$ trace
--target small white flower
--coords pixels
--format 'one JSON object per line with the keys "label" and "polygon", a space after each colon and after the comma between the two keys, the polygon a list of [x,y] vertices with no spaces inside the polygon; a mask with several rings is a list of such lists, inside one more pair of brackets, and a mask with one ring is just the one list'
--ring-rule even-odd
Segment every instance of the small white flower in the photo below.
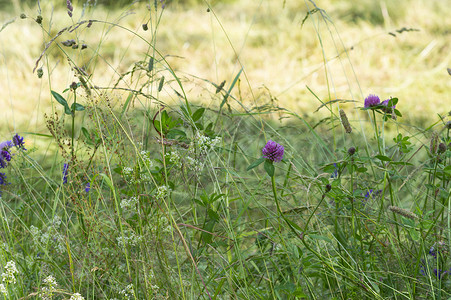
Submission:
{"label": "small white flower", "polygon": [[6,296],[4,297],[8,296],[8,292],[4,284],[0,284],[0,293],[4,295],[2,296]]}
{"label": "small white flower", "polygon": [[84,300],[84,298],[81,294],[77,293],[75,293],[71,296],[70,300]]}
{"label": "small white flower", "polygon": [[131,284],[130,284],[126,286],[125,289],[119,292],[121,294],[127,299],[131,299],[129,298],[134,295],[133,285]]}
{"label": "small white flower", "polygon": [[50,275],[43,280],[45,286],[41,287],[41,291],[39,295],[40,298],[44,300],[51,300],[53,297],[53,295],[56,290],[57,285],[58,285],[55,278],[51,275]]}
{"label": "small white flower", "polygon": [[1,274],[2,280],[2,281],[8,284],[15,284],[16,282],[16,278],[15,276],[18,272],[16,265],[14,261],[9,261],[4,268],[5,270],[5,272]]}
{"label": "small white flower", "polygon": [[168,186],[163,186],[165,185],[157,187],[156,192],[156,198],[159,199],[163,199],[168,196],[171,190]]}
{"label": "small white flower", "polygon": [[123,174],[126,176],[128,176],[132,174],[133,172],[133,168],[129,167],[125,167],[124,169],[123,167]]}
{"label": "small white flower", "polygon": [[134,209],[136,205],[138,202],[138,198],[136,197],[132,197],[129,199],[123,199],[120,204],[121,208],[124,209]]}

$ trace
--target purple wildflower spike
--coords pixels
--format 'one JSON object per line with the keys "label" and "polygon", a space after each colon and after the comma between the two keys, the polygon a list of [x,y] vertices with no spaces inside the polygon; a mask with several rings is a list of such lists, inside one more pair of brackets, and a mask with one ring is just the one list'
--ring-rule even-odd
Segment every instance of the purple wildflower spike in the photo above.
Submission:
{"label": "purple wildflower spike", "polygon": [[24,146],[24,137],[22,137],[17,134],[13,136],[12,141],[14,145],[15,146],[20,149],[27,150]]}

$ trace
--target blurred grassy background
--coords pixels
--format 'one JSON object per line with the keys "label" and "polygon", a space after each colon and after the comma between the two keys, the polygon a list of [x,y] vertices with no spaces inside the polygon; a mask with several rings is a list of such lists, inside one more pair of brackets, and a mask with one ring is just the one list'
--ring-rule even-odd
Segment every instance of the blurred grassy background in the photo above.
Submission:
{"label": "blurred grassy background", "polygon": [[[404,114],[402,121],[427,127],[438,114],[444,114],[451,110],[451,79],[446,69],[451,66],[451,19],[447,13],[451,0],[408,0],[384,1],[320,0],[306,3],[292,0],[251,1],[245,0],[213,1],[179,0],[165,1],[165,7],[156,35],[152,34],[154,28],[144,32],[141,25],[149,21],[148,7],[153,7],[154,1],[133,4],[129,1],[74,1],[74,19],[68,17],[63,1],[40,1],[40,12],[44,19],[43,26],[50,34],[50,38],[33,19],[40,13],[35,1],[0,0],[0,27],[0,77],[0,118],[1,138],[11,132],[36,131],[46,132],[42,114],[51,112],[50,88],[59,92],[68,87],[75,77],[60,49],[52,44],[40,66],[44,66],[44,75],[41,80],[32,71],[36,61],[48,41],[61,29],[83,19],[105,20],[119,24],[139,34],[149,41],[156,38],[156,48],[164,55],[183,81],[190,101],[217,104],[222,100],[213,98],[215,87],[196,78],[203,78],[218,84],[224,80],[228,86],[242,67],[244,71],[239,84],[234,91],[249,107],[272,103],[309,117],[320,119],[324,115],[314,112],[321,103],[308,91],[307,86],[323,101],[334,99],[353,99],[361,103],[344,105],[353,120],[352,108],[361,105],[362,98],[370,93],[379,94],[383,100],[391,96],[400,98],[399,108]],[[60,42],[75,38],[89,47],[85,51],[64,49],[78,65],[85,67],[95,86],[111,86],[125,72],[131,70],[135,62],[147,59],[148,45],[125,30],[95,23],[92,28],[64,34],[56,40]],[[160,98],[167,103],[177,103],[177,98],[172,89],[166,88]],[[128,94],[115,91],[113,95],[117,102],[124,101]],[[123,86],[134,84],[126,77]],[[20,13],[25,13],[28,19],[19,18]],[[416,31],[401,31],[402,27]],[[312,12],[305,21],[308,11]]]}

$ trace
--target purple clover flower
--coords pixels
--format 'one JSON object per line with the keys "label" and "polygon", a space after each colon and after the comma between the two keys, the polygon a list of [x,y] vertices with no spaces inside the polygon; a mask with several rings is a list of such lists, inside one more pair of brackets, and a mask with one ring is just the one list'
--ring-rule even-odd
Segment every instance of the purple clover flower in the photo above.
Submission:
{"label": "purple clover flower", "polygon": [[13,136],[12,141],[14,145],[15,146],[19,149],[27,150],[24,146],[24,137],[22,137],[17,134]]}
{"label": "purple clover flower", "polygon": [[262,150],[263,156],[265,158],[274,162],[279,162],[283,159],[284,151],[284,147],[281,145],[271,140],[269,140]]}
{"label": "purple clover flower", "polygon": [[62,175],[63,177],[63,184],[66,184],[67,183],[68,169],[69,164],[65,163],[64,163]]}
{"label": "purple clover flower", "polygon": [[369,108],[375,106],[377,106],[381,104],[380,102],[380,98],[376,95],[370,94],[369,96],[365,98],[364,102],[364,106],[365,108]]}
{"label": "purple clover flower", "polygon": [[88,193],[89,193],[90,189],[90,182],[87,182],[85,188],[85,192]]}

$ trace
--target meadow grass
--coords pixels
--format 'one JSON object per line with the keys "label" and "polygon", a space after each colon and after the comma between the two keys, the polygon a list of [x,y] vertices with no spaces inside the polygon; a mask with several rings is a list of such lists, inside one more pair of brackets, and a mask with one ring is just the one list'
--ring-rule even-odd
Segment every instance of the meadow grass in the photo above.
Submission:
{"label": "meadow grass", "polygon": [[[362,0],[366,10],[350,6],[350,2],[304,3],[263,1],[252,4],[242,1],[215,4],[206,11],[207,3],[195,5],[184,11],[158,1],[131,5],[111,13],[99,6],[86,6],[82,15],[82,3],[71,3],[52,12],[50,2],[40,4],[42,20],[37,20],[36,7],[24,8],[24,15],[3,27],[0,33],[6,83],[2,81],[7,114],[0,149],[0,187],[1,195],[0,294],[9,299],[449,299],[451,291],[450,237],[451,117],[443,101],[450,77],[441,73],[450,59],[440,21],[430,18],[417,33],[415,11],[436,16],[444,12],[442,1],[398,1],[404,9]],[[29,104],[15,103],[16,93],[41,100]],[[425,50],[416,34],[434,36]],[[411,21],[410,26],[396,32],[399,20]],[[410,77],[398,73],[404,66],[416,71]],[[338,26],[347,24],[348,36],[340,36]],[[429,78],[418,76],[424,66],[430,68]],[[28,47],[18,47],[19,39],[26,39]],[[411,95],[428,101],[410,102]]]}

